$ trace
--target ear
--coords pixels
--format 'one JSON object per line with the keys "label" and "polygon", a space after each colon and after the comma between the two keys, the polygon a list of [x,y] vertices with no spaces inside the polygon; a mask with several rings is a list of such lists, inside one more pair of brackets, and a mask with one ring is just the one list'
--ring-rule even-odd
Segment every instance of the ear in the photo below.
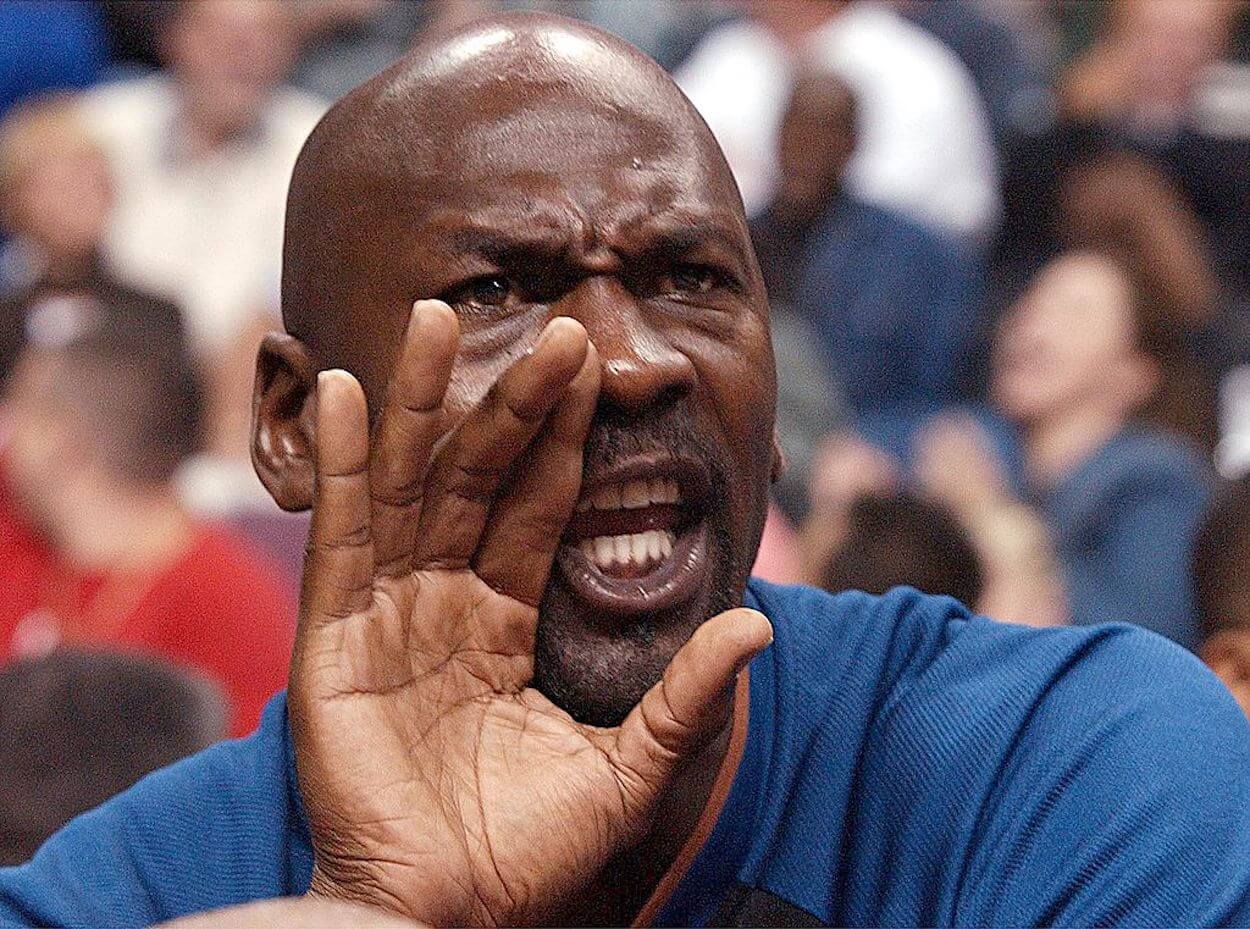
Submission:
{"label": "ear", "polygon": [[776,428],[774,428],[772,440],[772,455],[770,475],[770,480],[772,484],[776,484],[785,473],[787,466],[786,458],[782,449]]}
{"label": "ear", "polygon": [[284,333],[270,332],[263,338],[258,354],[253,398],[251,456],[256,473],[279,507],[287,511],[306,510],[312,506],[314,473],[316,378],[318,367],[309,350],[297,339]]}

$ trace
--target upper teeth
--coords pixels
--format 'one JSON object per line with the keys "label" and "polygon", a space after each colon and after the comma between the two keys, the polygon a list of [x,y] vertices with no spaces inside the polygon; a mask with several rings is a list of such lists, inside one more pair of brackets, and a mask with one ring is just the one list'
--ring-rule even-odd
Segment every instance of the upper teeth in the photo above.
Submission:
{"label": "upper teeth", "polygon": [[577,511],[585,511],[593,508],[601,510],[634,509],[656,504],[676,504],[681,500],[676,480],[661,478],[655,478],[648,480],[633,480],[618,484],[603,485],[579,500],[576,507]]}

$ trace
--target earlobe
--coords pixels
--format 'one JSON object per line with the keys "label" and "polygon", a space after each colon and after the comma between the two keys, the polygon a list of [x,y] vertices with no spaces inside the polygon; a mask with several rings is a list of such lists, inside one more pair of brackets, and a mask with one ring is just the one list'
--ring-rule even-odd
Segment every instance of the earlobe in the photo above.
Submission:
{"label": "earlobe", "polygon": [[253,400],[251,455],[256,473],[279,507],[287,511],[307,510],[312,504],[314,473],[316,375],[318,368],[309,350],[297,339],[284,333],[270,332],[263,338],[258,354]]}

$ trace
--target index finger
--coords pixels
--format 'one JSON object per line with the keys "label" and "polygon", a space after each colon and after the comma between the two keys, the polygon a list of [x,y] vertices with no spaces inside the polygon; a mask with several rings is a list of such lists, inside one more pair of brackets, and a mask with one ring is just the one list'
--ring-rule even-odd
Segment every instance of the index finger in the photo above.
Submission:
{"label": "index finger", "polygon": [[378,575],[396,575],[408,570],[414,545],[423,485],[432,451],[444,428],[444,399],[453,368],[459,339],[459,325],[454,311],[441,300],[421,300],[414,305],[375,431],[369,466],[370,493],[372,500],[374,555]]}

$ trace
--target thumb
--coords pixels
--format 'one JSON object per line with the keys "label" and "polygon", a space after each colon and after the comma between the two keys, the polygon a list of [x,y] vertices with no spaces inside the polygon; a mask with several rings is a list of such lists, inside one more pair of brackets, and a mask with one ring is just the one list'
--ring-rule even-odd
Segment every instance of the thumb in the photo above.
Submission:
{"label": "thumb", "polygon": [[660,681],[650,689],[621,725],[614,748],[609,753],[628,802],[640,813],[667,785],[680,764],[706,745],[723,729],[730,709],[731,686],[742,668],[773,640],[772,627],[764,614],[742,607],[724,612],[703,623],[674,657]]}

